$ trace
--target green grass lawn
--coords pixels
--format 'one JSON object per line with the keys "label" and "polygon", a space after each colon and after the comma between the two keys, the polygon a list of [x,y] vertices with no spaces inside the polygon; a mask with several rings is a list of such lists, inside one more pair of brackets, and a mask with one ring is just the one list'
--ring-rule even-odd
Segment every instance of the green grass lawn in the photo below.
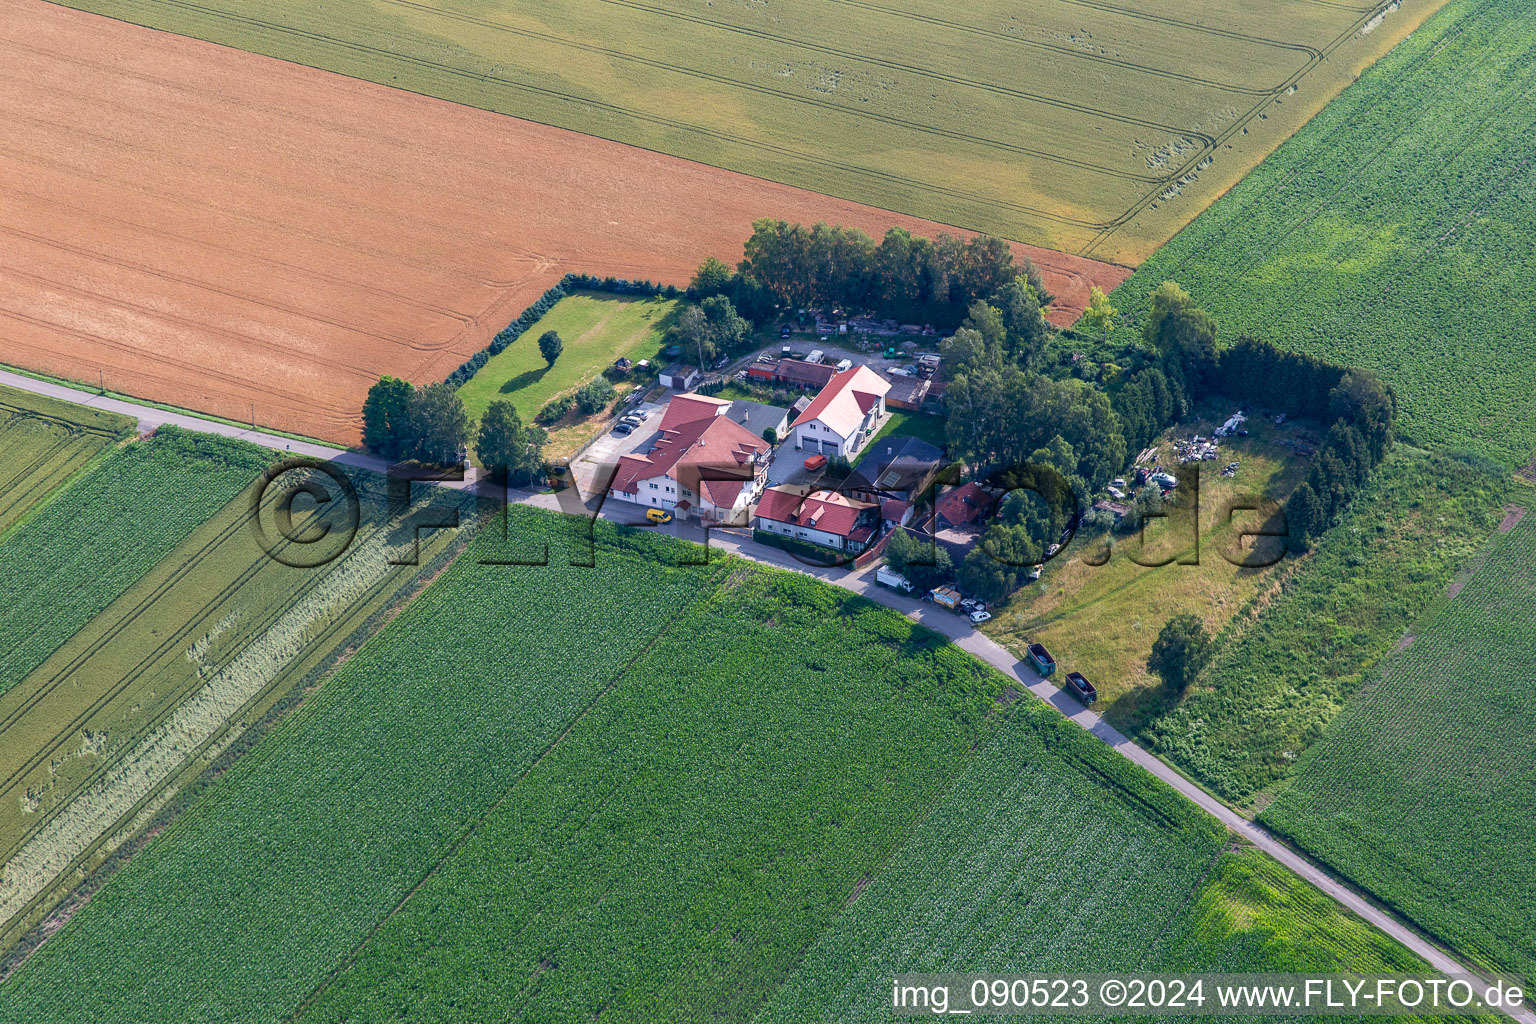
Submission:
{"label": "green grass lawn", "polygon": [[[510,399],[527,423],[547,402],[595,377],[622,355],[634,360],[654,359],[662,346],[663,335],[678,307],[676,300],[646,299],[580,292],[562,299],[539,321],[489,362],[458,390],[472,421],[478,420],[494,399]],[[537,339],[552,329],[560,334],[565,347],[553,366],[547,366],[538,348]]]}
{"label": "green grass lawn", "polygon": [[887,422],[863,450],[868,452],[876,442],[889,436],[913,436],[930,443],[941,449],[947,449],[947,441],[945,431],[945,420],[941,417],[919,412],[893,409]]}
{"label": "green grass lawn", "polygon": [[[1259,527],[1257,513],[1227,513],[1242,499],[1254,496],[1282,502],[1307,466],[1274,441],[1295,436],[1295,429],[1280,431],[1266,421],[1250,420],[1253,436],[1225,441],[1221,460],[1200,464],[1200,535],[1197,549],[1187,510],[1171,510],[1168,519],[1148,525],[1144,541],[1133,535],[1111,534],[1112,550],[1107,563],[1095,565],[1104,555],[1104,535],[1082,538],[1050,562],[1041,580],[1020,589],[983,629],[1019,655],[1027,642],[1042,641],[1068,668],[1084,672],[1101,694],[1098,709],[1121,729],[1134,729],[1167,706],[1167,690],[1145,667],[1152,644],[1165,621],[1183,610],[1197,613],[1213,633],[1220,631],[1252,597],[1262,591],[1284,567],[1240,568],[1231,561],[1249,560],[1252,548],[1238,549],[1238,533]],[[1198,432],[1206,436],[1227,412],[1225,404],[1203,419],[1187,422],[1170,434]],[[1220,467],[1235,459],[1243,464],[1236,478],[1220,477]],[[1173,450],[1164,442],[1163,462],[1173,463]],[[1176,474],[1192,472],[1194,465],[1173,469]]]}

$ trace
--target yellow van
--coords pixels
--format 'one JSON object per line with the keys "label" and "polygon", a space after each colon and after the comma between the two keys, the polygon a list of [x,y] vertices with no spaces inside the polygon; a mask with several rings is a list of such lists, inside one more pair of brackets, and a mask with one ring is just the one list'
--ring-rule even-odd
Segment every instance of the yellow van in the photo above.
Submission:
{"label": "yellow van", "polygon": [[646,511],[646,517],[650,522],[658,524],[665,524],[673,521],[673,513],[669,510],[657,508],[651,508]]}

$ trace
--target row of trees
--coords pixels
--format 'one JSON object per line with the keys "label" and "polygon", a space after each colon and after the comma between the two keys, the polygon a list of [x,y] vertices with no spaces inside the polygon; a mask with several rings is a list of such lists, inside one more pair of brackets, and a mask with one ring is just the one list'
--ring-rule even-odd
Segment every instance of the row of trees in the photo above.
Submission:
{"label": "row of trees", "polygon": [[[364,443],[370,452],[391,460],[412,460],[435,465],[458,464],[467,452],[470,437],[470,420],[455,389],[444,383],[418,388],[399,378],[385,377],[371,387],[363,408]],[[511,402],[498,400],[491,403],[480,422],[473,438],[479,463],[499,473],[504,470],[512,483],[520,484],[540,479],[543,474],[543,447],[549,437],[542,428],[524,425]]]}
{"label": "row of trees", "polygon": [[1338,383],[1328,394],[1328,414],[1335,419],[1324,443],[1315,456],[1307,478],[1292,492],[1285,506],[1292,550],[1305,550],[1315,538],[1333,524],[1359,491],[1363,489],[1391,447],[1397,407],[1391,393],[1371,371],[1355,369],[1345,372]]}
{"label": "row of trees", "polygon": [[694,284],[714,294],[736,293],[750,302],[758,290],[789,306],[835,307],[858,312],[871,312],[905,322],[932,324],[941,329],[952,329],[964,319],[973,301],[994,295],[1021,273],[1033,283],[1040,302],[1050,302],[1034,266],[1017,267],[1007,242],[983,235],[966,240],[945,233],[930,239],[893,227],[878,244],[861,230],[823,224],[809,227],[765,218],[756,222],[735,275],[719,261],[705,266]]}
{"label": "row of trees", "polygon": [[[1218,324],[1175,283],[1167,281],[1152,293],[1142,348],[1106,391],[1077,379],[1057,379],[1038,372],[1051,337],[1035,287],[1019,275],[971,306],[955,334],[940,345],[947,373],[947,434],[953,454],[979,467],[1030,465],[1052,468],[1079,496],[1096,491],[1124,467],[1128,459],[1189,413],[1192,403],[1216,394],[1333,424],[1305,482],[1287,504],[1293,546],[1302,550],[1327,527],[1367,481],[1391,445],[1397,405],[1389,389],[1370,371],[1350,369],[1243,336],[1225,350],[1218,347]],[[1021,495],[1007,499],[981,542],[958,569],[963,587],[991,600],[1016,587],[1019,575],[1060,534],[1066,507]],[[1137,508],[1162,501],[1155,489],[1137,497]],[[1098,304],[1098,320],[1108,323],[1116,313],[1105,301]],[[1019,482],[992,481],[1012,488]]]}

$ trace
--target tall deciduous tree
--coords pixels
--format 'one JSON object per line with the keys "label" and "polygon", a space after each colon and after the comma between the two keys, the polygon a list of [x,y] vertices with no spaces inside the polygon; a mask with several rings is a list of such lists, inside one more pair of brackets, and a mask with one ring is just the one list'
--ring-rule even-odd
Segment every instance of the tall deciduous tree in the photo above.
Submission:
{"label": "tall deciduous tree", "polygon": [[1090,300],[1082,316],[1083,322],[1102,337],[1107,335],[1114,325],[1118,312],[1110,302],[1105,292],[1095,284],[1090,287]]}
{"label": "tall deciduous tree", "polygon": [[1194,304],[1193,299],[1175,282],[1165,281],[1151,294],[1151,310],[1144,336],[1147,343],[1181,374],[1190,393],[1194,395],[1202,394],[1214,374],[1217,363],[1217,325],[1212,317]]}
{"label": "tall deciduous tree", "polygon": [[538,340],[538,346],[541,354],[548,365],[552,366],[563,350],[563,342],[558,332],[551,330],[543,333]]}
{"label": "tall deciduous tree", "polygon": [[1169,620],[1163,627],[1153,645],[1147,664],[1148,670],[1159,676],[1172,691],[1180,692],[1194,679],[1209,660],[1213,644],[1202,620],[1194,613],[1182,613]]}
{"label": "tall deciduous tree", "polygon": [[492,401],[481,421],[476,442],[477,457],[484,467],[498,477],[503,474],[512,484],[522,484],[538,479],[542,470],[543,448],[548,436],[543,429],[523,424],[512,403],[504,400]]}
{"label": "tall deciduous tree", "polygon": [[374,453],[387,458],[398,458],[409,435],[409,415],[415,389],[408,381],[386,375],[370,388],[363,407],[363,438],[365,446]]}
{"label": "tall deciduous tree", "polygon": [[402,454],[423,462],[444,465],[457,463],[467,446],[469,423],[462,401],[456,391],[445,384],[433,384],[416,391],[410,406],[408,443]]}

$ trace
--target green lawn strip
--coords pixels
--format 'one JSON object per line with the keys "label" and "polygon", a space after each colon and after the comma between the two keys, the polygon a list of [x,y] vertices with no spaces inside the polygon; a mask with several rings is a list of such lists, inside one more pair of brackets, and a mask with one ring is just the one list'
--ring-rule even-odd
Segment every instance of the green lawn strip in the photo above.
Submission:
{"label": "green lawn strip", "polygon": [[488,819],[439,874],[426,884],[304,1016],[306,1021],[411,1019],[417,1021],[602,1019],[644,1021],[746,1019],[958,770],[985,731],[1003,679],[933,634],[882,607],[803,577],[737,562],[729,585],[689,609]]}
{"label": "green lawn strip", "polygon": [[1536,866],[1526,842],[1530,795],[1536,785],[1536,700],[1530,687],[1536,663],[1536,510],[1508,532],[1495,534],[1477,571],[1461,590],[1412,628],[1413,639],[1351,703],[1296,769],[1294,780],[1263,813],[1262,820],[1453,948],[1483,966],[1529,976],[1536,967],[1536,942],[1529,925],[1536,908]]}
{"label": "green lawn strip", "polygon": [[1472,557],[1501,517],[1514,485],[1508,480],[1449,457],[1404,448],[1390,456],[1341,522],[1323,536],[1315,551],[1273,590],[1259,594],[1221,637],[1215,657],[1179,705],[1143,729],[1138,740],[1223,798],[1243,805],[1289,776],[1297,757],[1315,740],[1419,616],[1437,600],[1459,567]]}
{"label": "green lawn strip", "polygon": [[[601,525],[595,569],[568,567],[560,541],[571,529],[565,517],[513,509],[514,542],[506,552],[492,531],[484,532],[444,575],[304,705],[209,789],[206,796],[131,862],[0,989],[0,1021],[280,1021],[419,883],[426,873],[681,609],[718,577],[719,568],[673,568],[656,562],[677,554],[644,536],[632,541]],[[542,539],[552,539],[549,566],[485,565],[482,559],[535,555]]]}
{"label": "green lawn strip", "polygon": [[1536,160],[1508,139],[1528,129],[1536,112],[1528,67],[1536,53],[1536,7],[1522,0],[1454,0],[1373,67],[1218,202],[1149,259],[1113,294],[1116,307],[1132,313],[1112,340],[1129,341],[1139,333],[1148,293],[1165,279],[1177,280],[1215,317],[1228,337],[1244,332],[1342,363],[1374,368],[1396,389],[1401,407],[1399,428],[1414,444],[1471,449],[1515,467],[1529,463],[1536,445],[1536,253],[1527,241],[1536,227]]}
{"label": "green lawn strip", "polygon": [[891,409],[889,420],[864,448],[865,452],[873,450],[876,443],[889,436],[913,436],[932,444],[942,450],[947,448],[945,420],[941,417],[924,413],[897,409]]}
{"label": "green lawn strip", "polygon": [[[630,297],[579,291],[558,302],[544,317],[505,348],[458,389],[472,422],[480,417],[493,400],[510,400],[527,423],[548,401],[591,380],[621,356],[655,361],[665,331],[678,305],[675,300]],[[547,365],[537,346],[538,338],[551,329],[559,333],[565,346],[553,366]]]}
{"label": "green lawn strip", "polygon": [[7,611],[0,623],[0,693],[19,681],[61,644],[111,603],[199,525],[246,487],[267,466],[271,453],[244,443],[164,427],[152,440],[130,444],[98,464],[51,503],[0,542],[0,606]]}

